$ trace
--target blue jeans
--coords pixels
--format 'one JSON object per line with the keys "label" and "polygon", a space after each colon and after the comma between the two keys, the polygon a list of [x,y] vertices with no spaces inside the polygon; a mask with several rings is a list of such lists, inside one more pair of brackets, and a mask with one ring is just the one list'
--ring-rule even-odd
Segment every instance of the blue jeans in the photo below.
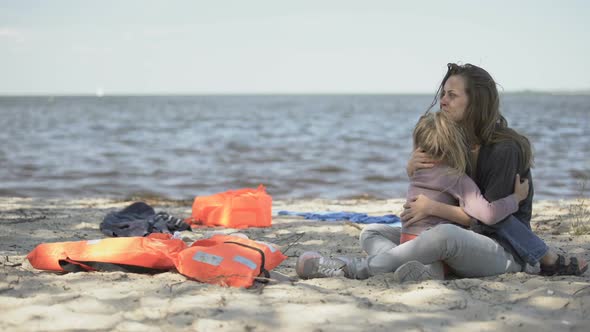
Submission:
{"label": "blue jeans", "polygon": [[517,255],[527,263],[534,266],[547,252],[549,248],[542,239],[541,239],[529,228],[525,224],[512,215],[501,222],[493,226],[495,237],[505,241],[511,244]]}

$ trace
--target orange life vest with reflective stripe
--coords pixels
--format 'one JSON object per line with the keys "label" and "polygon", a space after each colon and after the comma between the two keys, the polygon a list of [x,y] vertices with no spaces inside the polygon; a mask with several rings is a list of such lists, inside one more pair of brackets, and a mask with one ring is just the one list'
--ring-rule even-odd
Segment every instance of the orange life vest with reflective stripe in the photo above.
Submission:
{"label": "orange life vest with reflective stripe", "polygon": [[69,264],[75,265],[84,270],[89,271],[96,270],[93,263],[105,263],[126,265],[151,269],[166,270],[174,268],[174,261],[179,252],[188,247],[181,239],[172,239],[170,234],[153,233],[146,237],[123,237],[71,242],[46,243],[40,244],[28,254],[27,258],[33,267],[37,269],[53,271],[68,271],[63,267]]}
{"label": "orange life vest with reflective stripe", "polygon": [[255,278],[262,275],[268,277],[268,271],[276,267],[286,258],[274,244],[266,243],[229,235],[216,235],[210,238],[196,241],[191,247],[184,250],[177,256],[176,268],[181,274],[199,281],[223,286],[244,287],[250,287],[254,282]]}
{"label": "orange life vest with reflective stripe", "polygon": [[232,190],[216,194],[210,196],[196,197],[193,204],[191,218],[184,220],[191,224],[201,224],[207,226],[220,226],[232,228],[263,227],[270,227],[271,223],[272,197],[267,194],[264,186],[260,185],[257,189],[248,188],[236,190]]}

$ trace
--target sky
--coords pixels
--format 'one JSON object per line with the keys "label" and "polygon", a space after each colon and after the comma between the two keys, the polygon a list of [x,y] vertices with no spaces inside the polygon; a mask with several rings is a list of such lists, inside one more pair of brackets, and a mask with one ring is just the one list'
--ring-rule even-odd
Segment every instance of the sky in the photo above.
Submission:
{"label": "sky", "polygon": [[62,1],[0,0],[0,95],[135,94],[209,94],[390,93],[433,93],[445,72],[447,62],[473,63],[489,71],[504,91],[590,91],[590,1],[547,1],[543,0],[503,1],[419,1],[278,0],[216,1],[135,1],[113,0],[91,1]]}

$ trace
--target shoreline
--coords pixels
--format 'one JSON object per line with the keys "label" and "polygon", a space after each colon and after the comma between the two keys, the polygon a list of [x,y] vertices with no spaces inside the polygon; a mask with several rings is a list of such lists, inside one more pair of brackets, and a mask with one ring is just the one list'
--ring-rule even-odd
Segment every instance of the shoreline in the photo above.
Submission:
{"label": "shoreline", "polygon": [[[50,199],[1,197],[0,206],[0,329],[12,331],[71,330],[129,330],[154,331],[187,330],[255,331],[318,330],[325,331],[392,330],[485,330],[586,331],[590,322],[587,316],[590,311],[590,271],[580,277],[559,276],[543,277],[521,273],[482,278],[470,278],[395,284],[387,274],[360,281],[342,278],[298,280],[294,270],[296,257],[304,251],[315,250],[324,254],[362,256],[357,238],[362,226],[345,222],[314,221],[292,216],[276,216],[279,210],[307,212],[341,211],[366,213],[370,215],[399,214],[405,199],[355,199],[349,200],[305,199],[277,200],[273,202],[273,228],[239,230],[252,238],[273,242],[287,249],[288,259],[275,269],[274,280],[265,286],[248,289],[225,288],[192,281],[176,272],[148,275],[118,272],[98,272],[59,274],[34,270],[24,258],[38,243],[86,240],[104,238],[98,227],[106,213],[123,208],[133,201],[106,198]],[[578,209],[580,200],[535,200],[533,207],[532,228],[553,248],[582,256],[589,261],[590,235],[572,235],[570,226],[581,218],[589,222],[588,199],[582,209]],[[188,217],[192,205],[186,201],[147,200],[155,209],[180,217]],[[183,240],[189,244],[212,230],[205,228],[182,233]]]}

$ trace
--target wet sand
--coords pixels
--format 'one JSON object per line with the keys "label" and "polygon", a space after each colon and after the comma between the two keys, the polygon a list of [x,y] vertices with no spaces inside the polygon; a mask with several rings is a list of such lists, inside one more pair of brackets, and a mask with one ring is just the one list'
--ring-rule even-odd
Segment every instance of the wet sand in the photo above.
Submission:
{"label": "wet sand", "polygon": [[[290,216],[275,216],[278,210],[307,211],[347,211],[381,215],[391,213],[399,214],[403,200],[298,200],[273,202],[273,228],[242,230],[251,238],[273,242],[283,246],[289,258],[276,268],[271,283],[249,289],[224,288],[192,281],[173,271],[152,275],[115,272],[100,272],[59,274],[34,270],[25,259],[26,254],[41,242],[75,241],[104,238],[97,227],[107,212],[122,208],[132,202],[105,199],[56,200],[42,199],[0,198],[0,331],[75,330],[158,331],[190,330],[205,331],[381,331],[399,330],[420,331],[588,331],[590,323],[590,271],[581,277],[541,277],[522,273],[501,275],[496,277],[395,284],[388,274],[361,281],[342,278],[298,280],[294,270],[296,256],[308,249],[336,255],[363,255],[358,245],[359,225],[342,222],[318,222]],[[576,219],[576,200],[534,202],[533,228],[554,248],[581,255],[589,260],[590,235],[572,235],[570,226]],[[190,215],[190,202],[158,201],[149,202],[158,210],[184,217]],[[193,232],[183,232],[183,239],[189,243],[206,235],[212,229],[198,229]],[[585,209],[583,217],[587,220],[589,211]]]}

